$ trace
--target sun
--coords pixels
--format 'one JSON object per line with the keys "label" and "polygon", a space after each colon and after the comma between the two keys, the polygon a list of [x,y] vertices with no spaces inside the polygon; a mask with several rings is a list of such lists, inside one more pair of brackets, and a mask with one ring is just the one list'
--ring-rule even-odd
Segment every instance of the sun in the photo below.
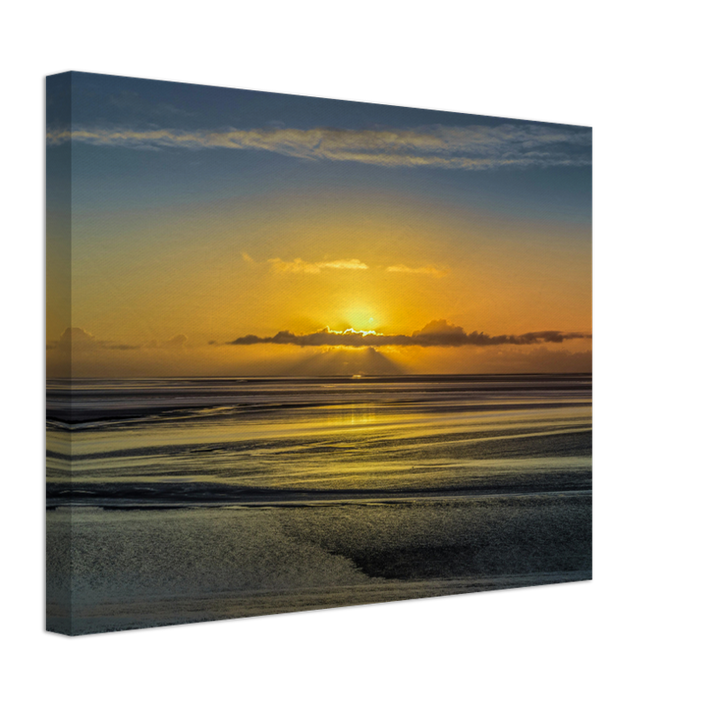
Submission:
{"label": "sun", "polygon": [[366,331],[375,329],[379,324],[376,312],[365,306],[360,305],[352,307],[345,311],[345,317],[347,321],[353,329],[361,331]]}

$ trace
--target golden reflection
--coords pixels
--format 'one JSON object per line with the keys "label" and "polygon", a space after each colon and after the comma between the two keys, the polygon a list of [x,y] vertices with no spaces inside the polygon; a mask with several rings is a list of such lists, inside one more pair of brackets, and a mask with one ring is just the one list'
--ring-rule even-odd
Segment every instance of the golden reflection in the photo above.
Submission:
{"label": "golden reflection", "polygon": [[[325,416],[322,419],[322,426],[327,429],[360,428],[378,423],[377,406],[373,403],[354,403],[356,404],[334,406],[327,409]],[[347,430],[348,432],[353,431],[361,431],[359,430]]]}

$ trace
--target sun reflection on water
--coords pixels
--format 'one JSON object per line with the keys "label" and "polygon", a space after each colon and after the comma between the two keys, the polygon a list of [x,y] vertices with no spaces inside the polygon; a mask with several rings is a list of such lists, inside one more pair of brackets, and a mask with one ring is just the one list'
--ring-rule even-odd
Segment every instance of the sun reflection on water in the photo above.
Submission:
{"label": "sun reflection on water", "polygon": [[323,418],[323,425],[326,427],[335,427],[339,428],[350,427],[361,427],[374,424],[378,421],[376,405],[372,403],[355,403],[349,405],[335,406],[327,411],[327,415]]}

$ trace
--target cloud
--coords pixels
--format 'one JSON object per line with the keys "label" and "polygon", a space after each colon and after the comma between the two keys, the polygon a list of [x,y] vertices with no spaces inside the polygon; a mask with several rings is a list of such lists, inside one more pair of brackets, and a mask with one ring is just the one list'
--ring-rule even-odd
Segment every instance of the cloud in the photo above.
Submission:
{"label": "cloud", "polygon": [[99,340],[94,335],[80,327],[68,327],[56,341],[49,341],[46,346],[46,350],[55,350],[66,351],[71,350],[75,352],[92,351],[100,349],[125,351],[145,348],[183,349],[188,340],[188,336],[180,334],[166,341],[159,342],[153,340],[143,345],[133,345],[120,342]]}
{"label": "cloud", "polygon": [[57,341],[51,341],[47,343],[46,349],[49,350],[57,349],[63,351],[87,351],[99,349],[128,350],[137,349],[141,347],[110,341],[103,341],[99,340],[91,333],[79,327],[70,327],[65,330]]}
{"label": "cloud", "polygon": [[360,269],[364,270],[369,268],[368,266],[357,259],[350,259],[348,260],[342,260],[322,262],[317,264],[320,268],[339,269],[351,269],[355,270]]}
{"label": "cloud", "polygon": [[55,129],[47,132],[48,145],[58,145],[70,140],[94,145],[136,148],[226,149],[267,151],[300,159],[357,162],[388,167],[430,167],[446,169],[475,170],[515,167],[585,166],[591,164],[591,129],[572,126],[559,126],[519,122],[488,126],[472,126],[454,127],[437,125],[407,129],[363,129],[359,130],[326,128],[303,129],[274,127],[240,130],[231,129],[215,130],[132,129],[126,128],[78,127],[71,130]]}
{"label": "cloud", "polygon": [[95,341],[96,337],[82,328],[76,327],[70,327],[65,329],[59,340],[62,341],[87,341],[85,342]]}
{"label": "cloud", "polygon": [[445,320],[436,320],[427,324],[424,328],[409,335],[386,335],[372,331],[368,332],[351,329],[336,331],[326,328],[310,334],[297,334],[287,331],[281,331],[271,337],[259,337],[253,334],[240,337],[228,343],[232,345],[277,344],[287,344],[299,346],[338,346],[359,347],[406,346],[439,347],[521,345],[544,343],[561,343],[566,340],[592,338],[589,334],[573,332],[548,331],[532,332],[520,335],[508,335],[490,336],[482,332],[466,333],[462,327],[450,324]]}
{"label": "cloud", "polygon": [[305,273],[316,274],[325,269],[336,270],[365,270],[369,267],[364,263],[357,259],[342,260],[315,262],[307,262],[299,258],[292,261],[283,261],[278,258],[273,258],[268,261],[271,265],[272,272],[283,273]]}
{"label": "cloud", "polygon": [[71,347],[74,352],[87,351],[91,351],[97,349],[115,349],[124,350],[141,348],[138,346],[132,346],[128,344],[119,344],[113,341],[101,341],[93,334],[80,327],[68,327],[60,336],[57,341],[52,341],[46,345],[45,349],[54,349],[69,350]]}
{"label": "cloud", "polygon": [[58,348],[67,348],[71,346],[81,348],[93,348],[98,346],[102,346],[102,342],[99,342],[94,335],[79,327],[68,327],[61,335],[57,343]]}
{"label": "cloud", "polygon": [[437,277],[444,277],[448,272],[447,270],[441,270],[432,266],[427,266],[414,268],[401,264],[387,267],[386,270],[388,272],[410,274],[431,275]]}
{"label": "cloud", "polygon": [[[308,262],[298,257],[291,261],[284,261],[279,258],[272,258],[267,261],[271,265],[271,270],[276,273],[294,273],[317,274],[324,270],[369,270],[370,266],[358,259],[344,259],[329,261]],[[402,264],[397,264],[385,268],[385,272],[406,274],[427,275],[442,277],[448,274],[448,269],[442,270],[432,265],[417,267],[412,267]],[[253,265],[257,265],[256,261],[248,254],[243,251],[242,256],[244,261]]]}

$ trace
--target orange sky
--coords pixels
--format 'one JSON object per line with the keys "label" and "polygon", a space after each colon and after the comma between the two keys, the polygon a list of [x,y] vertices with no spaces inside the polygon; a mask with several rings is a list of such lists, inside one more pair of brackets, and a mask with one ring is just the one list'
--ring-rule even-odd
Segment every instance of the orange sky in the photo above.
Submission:
{"label": "orange sky", "polygon": [[[87,144],[86,130],[73,145],[71,322],[59,306],[64,288],[55,259],[65,253],[61,224],[55,210],[48,208],[48,373],[57,376],[58,362],[72,345],[75,376],[212,375],[284,374],[334,358],[327,371],[369,372],[381,370],[351,349],[341,350],[342,366],[330,348],[269,344],[232,346],[227,343],[251,334],[264,339],[286,330],[298,336],[322,330],[370,330],[389,336],[410,335],[436,320],[495,337],[548,331],[591,334],[591,242],[589,202],[560,166],[482,171],[324,162],[294,156],[216,149],[192,151],[164,145],[149,151],[133,146]],[[560,370],[590,370],[590,337],[522,345],[374,346],[398,371],[434,373]]]}

